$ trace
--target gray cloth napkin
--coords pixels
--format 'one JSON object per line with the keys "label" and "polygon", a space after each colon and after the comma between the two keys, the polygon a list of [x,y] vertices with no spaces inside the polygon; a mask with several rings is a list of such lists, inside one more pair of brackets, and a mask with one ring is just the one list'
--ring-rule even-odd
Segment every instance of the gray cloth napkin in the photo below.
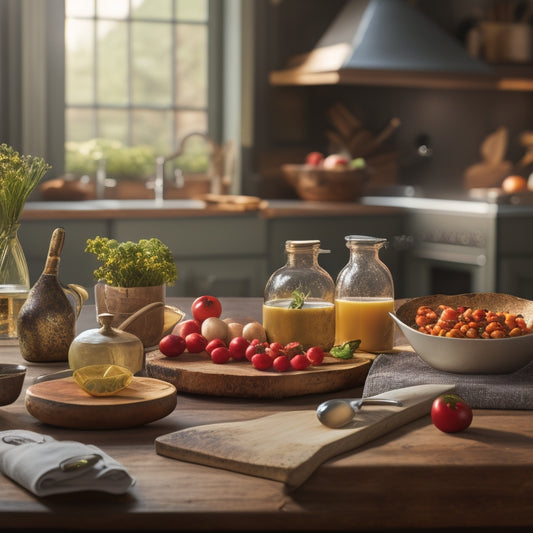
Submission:
{"label": "gray cloth napkin", "polygon": [[74,441],[58,441],[49,436],[25,430],[0,431],[0,472],[36,495],[41,496],[80,491],[101,491],[114,494],[122,494],[136,483],[123,466],[97,447]]}
{"label": "gray cloth napkin", "polygon": [[380,354],[373,362],[364,385],[363,396],[370,396],[398,388],[422,384],[455,384],[456,392],[473,408],[500,409],[533,409],[533,362],[513,373],[492,375],[472,375],[449,373],[434,369],[419,358],[414,352],[403,351],[392,354]]}

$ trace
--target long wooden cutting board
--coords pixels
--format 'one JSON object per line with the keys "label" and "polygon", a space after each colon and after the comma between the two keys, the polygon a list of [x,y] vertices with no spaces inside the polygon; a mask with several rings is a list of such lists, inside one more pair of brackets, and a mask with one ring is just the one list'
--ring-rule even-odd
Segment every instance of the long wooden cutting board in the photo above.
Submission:
{"label": "long wooden cutting board", "polygon": [[349,360],[338,359],[330,356],[325,357],[324,364],[301,371],[276,372],[273,368],[263,372],[254,368],[249,361],[231,361],[225,364],[214,364],[206,352],[195,354],[185,353],[176,358],[165,357],[158,350],[146,354],[146,372],[148,376],[169,382],[180,392],[228,397],[255,398],[280,398],[336,391],[354,387],[363,384],[375,355],[363,353]]}
{"label": "long wooden cutting board", "polygon": [[403,401],[401,407],[380,405],[364,406],[349,425],[339,429],[331,429],[324,426],[318,421],[315,410],[306,410],[282,412],[257,419],[247,421],[213,424],[188,428],[158,437],[155,442],[155,449],[158,454],[181,460],[220,468],[283,482],[290,488],[300,486],[320,464],[334,456],[352,450],[377,438],[430,412],[432,402],[437,396],[453,389],[454,385],[437,385],[429,384],[397,389],[380,394],[374,398],[389,398]]}

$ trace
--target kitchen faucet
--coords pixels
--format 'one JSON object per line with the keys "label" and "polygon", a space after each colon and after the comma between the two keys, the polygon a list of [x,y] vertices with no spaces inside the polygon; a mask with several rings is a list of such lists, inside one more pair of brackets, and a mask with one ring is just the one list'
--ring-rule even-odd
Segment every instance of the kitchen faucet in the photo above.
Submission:
{"label": "kitchen faucet", "polygon": [[[154,186],[154,195],[156,202],[163,202],[165,195],[165,179],[164,172],[165,164],[175,159],[184,153],[184,148],[186,143],[191,137],[198,136],[205,139],[209,147],[209,157],[208,174],[210,181],[210,193],[215,194],[221,194],[222,190],[225,159],[226,156],[224,147],[219,146],[203,132],[191,132],[183,138],[177,151],[169,156],[161,156],[156,158],[156,170]],[[184,183],[184,179],[180,179],[181,187]]]}

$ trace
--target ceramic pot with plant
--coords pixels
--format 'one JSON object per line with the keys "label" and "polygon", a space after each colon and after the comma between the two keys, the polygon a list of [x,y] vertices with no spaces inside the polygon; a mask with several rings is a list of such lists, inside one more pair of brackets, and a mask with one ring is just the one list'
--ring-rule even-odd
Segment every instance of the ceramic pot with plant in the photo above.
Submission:
{"label": "ceramic pot with plant", "polygon": [[[172,286],[177,278],[177,270],[170,249],[157,238],[142,239],[137,243],[131,241],[123,242],[98,236],[94,239],[88,239],[85,251],[94,254],[101,265],[94,272],[94,277],[98,282],[95,287],[96,316],[102,313],[110,313],[114,315],[111,326],[118,328],[127,321],[128,331],[138,336],[146,347],[153,346],[158,343],[164,328],[164,319],[166,286]],[[135,316],[135,321],[130,319]]]}

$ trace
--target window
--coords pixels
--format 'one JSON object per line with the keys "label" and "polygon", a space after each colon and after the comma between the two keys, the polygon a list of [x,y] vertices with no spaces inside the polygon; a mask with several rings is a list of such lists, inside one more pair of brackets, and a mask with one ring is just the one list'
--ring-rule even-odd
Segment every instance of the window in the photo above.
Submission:
{"label": "window", "polygon": [[[150,145],[158,155],[172,153],[181,138],[193,131],[208,132],[209,103],[208,98],[209,2],[204,0],[65,0],[65,128],[66,146],[76,147],[95,139],[117,142],[125,146]],[[67,148],[67,171],[69,165]]]}

